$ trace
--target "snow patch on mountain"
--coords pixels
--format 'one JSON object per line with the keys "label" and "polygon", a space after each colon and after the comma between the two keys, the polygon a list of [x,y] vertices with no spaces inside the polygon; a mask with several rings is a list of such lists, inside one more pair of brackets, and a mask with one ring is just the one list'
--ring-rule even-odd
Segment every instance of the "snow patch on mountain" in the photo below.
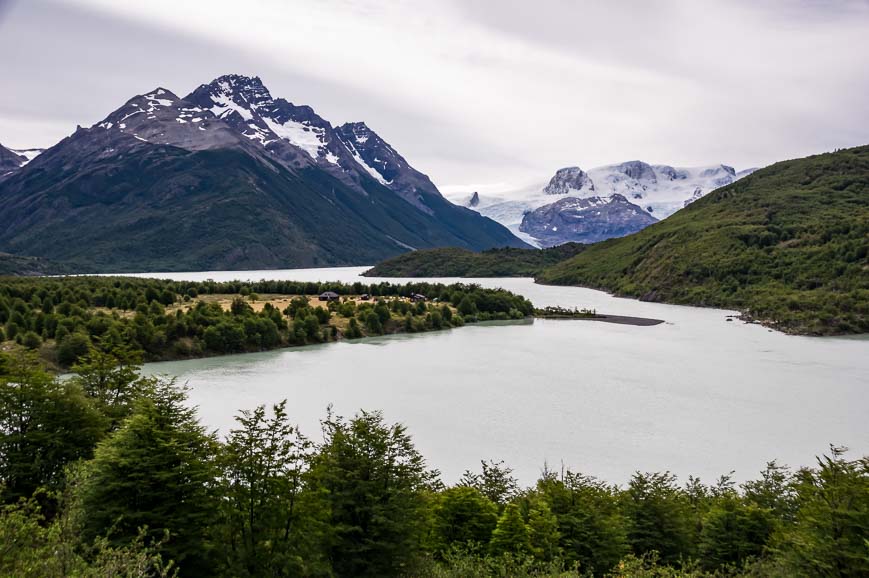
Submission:
{"label": "snow patch on mountain", "polygon": [[46,149],[38,148],[34,148],[32,149],[9,149],[13,152],[26,159],[24,163],[20,166],[23,166],[31,161],[44,151]]}
{"label": "snow patch on mountain", "polygon": [[[473,209],[513,230],[520,224],[525,214],[553,202],[553,197],[564,195],[581,198],[596,197],[610,197],[616,194],[624,196],[629,202],[636,204],[658,219],[663,219],[685,206],[686,202],[700,198],[715,189],[728,184],[753,172],[753,168],[738,172],[726,165],[679,168],[666,165],[651,165],[638,160],[595,168],[584,172],[578,167],[568,167],[560,170],[547,182],[537,183],[510,190],[478,195],[479,202]],[[466,204],[469,193],[454,189],[446,195],[452,202]]]}
{"label": "snow patch on mountain", "polygon": [[271,130],[279,137],[284,139],[305,151],[311,158],[315,160],[320,156],[320,152],[324,147],[324,130],[320,128],[315,127],[289,119],[281,123],[269,117],[263,117],[264,121]]}

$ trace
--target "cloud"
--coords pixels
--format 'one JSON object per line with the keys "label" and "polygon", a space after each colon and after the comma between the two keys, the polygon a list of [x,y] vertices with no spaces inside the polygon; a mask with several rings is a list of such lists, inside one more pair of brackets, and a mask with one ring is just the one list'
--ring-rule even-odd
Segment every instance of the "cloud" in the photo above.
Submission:
{"label": "cloud", "polygon": [[226,71],[261,75],[274,94],[311,106],[333,122],[363,119],[438,183],[513,183],[547,179],[560,165],[592,166],[636,158],[677,165],[726,163],[742,167],[868,141],[869,21],[865,2],[760,1],[748,2],[665,0],[656,3],[541,0],[530,4],[483,1],[272,0],[188,2],[161,0],[138,3],[107,0],[65,0],[59,3],[21,3],[6,16],[5,29],[16,19],[21,41],[52,23],[52,30],[69,44],[70,30],[76,30],[67,74],[50,64],[47,53],[32,55],[0,34],[0,48],[21,52],[16,69],[25,81],[0,98],[0,116],[8,116],[12,101],[20,102],[26,88],[62,82],[63,91],[50,91],[65,120],[85,108],[83,123],[96,121],[132,95],[160,84],[181,93]]}

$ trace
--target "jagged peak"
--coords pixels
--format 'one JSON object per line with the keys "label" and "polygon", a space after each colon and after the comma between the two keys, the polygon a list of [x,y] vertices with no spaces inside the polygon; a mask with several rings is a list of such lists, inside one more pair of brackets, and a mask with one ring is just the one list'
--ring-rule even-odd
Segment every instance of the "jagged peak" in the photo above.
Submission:
{"label": "jagged peak", "polygon": [[594,185],[587,173],[577,166],[571,166],[558,169],[555,174],[543,190],[545,194],[566,194],[572,190],[578,191],[584,189],[594,190]]}
{"label": "jagged peak", "polygon": [[136,102],[148,101],[152,102],[154,106],[169,106],[180,99],[179,97],[171,91],[162,87],[156,87],[155,89],[133,97],[125,104],[137,103]]}

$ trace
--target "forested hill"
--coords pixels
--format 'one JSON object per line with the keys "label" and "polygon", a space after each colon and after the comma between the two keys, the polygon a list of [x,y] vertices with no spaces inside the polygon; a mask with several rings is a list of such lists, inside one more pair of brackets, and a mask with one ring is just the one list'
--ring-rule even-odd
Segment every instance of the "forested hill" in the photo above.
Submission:
{"label": "forested hill", "polygon": [[0,276],[26,276],[49,275],[63,275],[81,273],[89,273],[93,271],[84,267],[73,266],[65,263],[42,258],[16,255],[0,252]]}
{"label": "forested hill", "polygon": [[786,332],[810,334],[869,333],[869,145],[774,164],[712,193],[666,219],[634,235],[595,244],[573,258],[550,267],[538,275],[538,281],[553,284],[590,286],[647,300],[738,309],[751,317]]}
{"label": "forested hill", "polygon": [[442,248],[410,252],[389,259],[380,263],[364,273],[365,276],[374,277],[532,277],[547,267],[579,254],[587,247],[578,243],[567,243],[562,245],[542,250],[506,248],[475,252],[458,248]]}

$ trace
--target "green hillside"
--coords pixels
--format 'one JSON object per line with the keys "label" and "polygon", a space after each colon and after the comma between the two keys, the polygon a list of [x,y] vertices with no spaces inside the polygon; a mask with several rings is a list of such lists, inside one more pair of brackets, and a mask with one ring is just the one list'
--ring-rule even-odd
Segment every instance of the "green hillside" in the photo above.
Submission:
{"label": "green hillside", "polygon": [[[476,250],[497,246],[527,246],[499,224],[435,195],[427,201],[430,214],[420,210],[372,179],[362,182],[362,193],[315,166],[291,171],[273,160],[258,158],[242,147],[191,151],[172,146],[147,144],[125,136],[109,142],[98,140],[107,136],[83,129],[41,155],[39,159],[0,181],[0,251],[65,262],[88,271],[114,272],[311,267],[373,263],[415,247],[460,246]],[[111,144],[112,154],[100,152]]]}
{"label": "green hillside", "polygon": [[736,309],[768,325],[787,332],[811,334],[869,333],[869,154],[869,145],[774,164],[704,197],[665,220],[631,236],[605,241],[591,246],[577,256],[546,269],[537,277],[541,283],[588,286],[647,300]]}
{"label": "green hillside", "polygon": [[532,277],[547,267],[574,256],[584,250],[586,246],[578,243],[569,243],[544,250],[508,248],[493,249],[477,252],[453,247],[414,251],[385,260],[363,274],[366,276],[375,277]]}
{"label": "green hillside", "polygon": [[90,273],[92,271],[64,263],[36,257],[14,255],[0,252],[0,276],[19,276],[66,275],[80,273]]}

